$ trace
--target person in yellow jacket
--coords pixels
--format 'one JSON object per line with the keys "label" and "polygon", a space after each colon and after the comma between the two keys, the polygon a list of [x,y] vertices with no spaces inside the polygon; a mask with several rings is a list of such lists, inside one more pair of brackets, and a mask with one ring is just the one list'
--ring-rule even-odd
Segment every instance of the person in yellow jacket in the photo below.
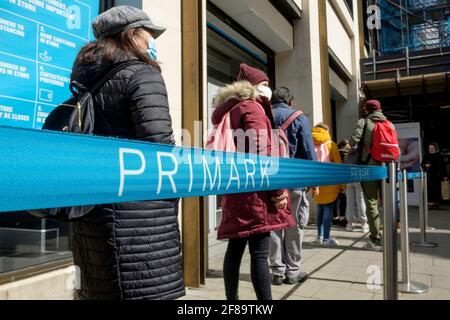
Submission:
{"label": "person in yellow jacket", "polygon": [[[341,185],[335,185],[331,186],[322,186],[319,191],[319,195],[314,198],[317,205],[317,221],[318,235],[316,243],[327,246],[337,246],[338,242],[334,239],[330,237],[330,232],[332,223],[334,204],[339,195],[345,188]],[[329,127],[325,124],[319,122],[312,130],[312,135],[315,147],[317,157],[317,161],[323,162],[342,163],[339,151],[337,145],[332,140],[329,131]]]}

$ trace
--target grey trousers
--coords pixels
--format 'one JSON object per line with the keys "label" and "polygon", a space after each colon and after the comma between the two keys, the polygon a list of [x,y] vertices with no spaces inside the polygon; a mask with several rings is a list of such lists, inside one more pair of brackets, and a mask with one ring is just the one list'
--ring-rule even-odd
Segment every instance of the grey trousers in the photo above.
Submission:
{"label": "grey trousers", "polygon": [[270,268],[273,275],[280,276],[294,277],[298,276],[301,270],[302,246],[304,234],[304,228],[307,226],[309,218],[309,208],[310,204],[306,194],[306,190],[300,189],[290,191],[291,201],[291,212],[297,221],[297,225],[287,229],[271,232],[270,243],[270,251],[269,255],[270,261]]}
{"label": "grey trousers", "polygon": [[351,184],[348,184],[346,189],[347,201],[346,218],[348,222],[360,223],[367,222],[366,205],[363,192],[362,187],[360,183],[355,183]]}

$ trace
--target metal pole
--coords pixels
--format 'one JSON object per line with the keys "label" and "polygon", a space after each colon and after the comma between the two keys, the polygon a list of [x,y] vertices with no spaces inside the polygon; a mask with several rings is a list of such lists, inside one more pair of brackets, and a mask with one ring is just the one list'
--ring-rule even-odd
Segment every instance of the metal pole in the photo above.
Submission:
{"label": "metal pole", "polygon": [[407,193],[408,195],[408,182],[407,173],[406,169],[402,169],[402,178],[400,181],[400,192],[401,234],[402,274],[402,281],[399,287],[399,291],[403,293],[421,294],[428,291],[428,287],[420,283],[416,282],[411,282],[410,277],[410,268],[409,245],[409,233],[408,210]]}
{"label": "metal pole", "polygon": [[388,179],[384,192],[384,225],[383,248],[384,282],[384,300],[398,300],[398,276],[397,253],[397,233],[395,217],[396,199],[396,162],[392,162],[388,164]]}
{"label": "metal pole", "polygon": [[373,68],[374,78],[373,80],[376,80],[377,78],[377,65],[376,56],[376,52],[374,49],[372,52],[373,57],[372,55]]}
{"label": "metal pole", "polygon": [[410,76],[410,61],[409,52],[409,48],[407,45],[406,50],[406,55],[407,71],[407,76]]}
{"label": "metal pole", "polygon": [[420,242],[412,243],[412,246],[416,247],[431,248],[437,247],[437,244],[427,242],[426,237],[426,216],[428,212],[427,185],[426,174],[423,170],[422,172],[420,182],[420,195],[419,199],[420,203],[419,213],[420,217]]}
{"label": "metal pole", "polygon": [[434,230],[434,228],[430,227],[429,224],[429,216],[428,197],[428,174],[425,170],[423,173],[424,177],[424,213],[425,213],[424,217],[424,221],[426,230]]}
{"label": "metal pole", "polygon": [[428,202],[429,204],[428,197],[428,176],[427,171],[424,171],[423,173],[424,187],[423,191],[424,203],[424,224],[426,229],[428,226],[428,221],[429,209]]}

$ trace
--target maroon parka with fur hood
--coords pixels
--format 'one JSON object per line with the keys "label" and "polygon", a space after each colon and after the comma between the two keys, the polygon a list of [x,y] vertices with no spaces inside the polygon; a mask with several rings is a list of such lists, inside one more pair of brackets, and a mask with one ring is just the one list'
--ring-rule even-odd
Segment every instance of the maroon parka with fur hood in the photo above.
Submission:
{"label": "maroon parka with fur hood", "polygon": [[[256,234],[285,229],[296,224],[290,212],[290,202],[287,210],[277,210],[270,198],[283,194],[283,190],[226,195],[222,196],[222,218],[218,233],[218,239],[237,238],[247,237]],[[253,129],[257,132],[271,132],[274,122],[270,102],[267,98],[259,96],[256,89],[247,81],[239,81],[221,89],[215,99],[216,108],[212,116],[213,125],[218,124],[226,113],[232,110],[230,114],[231,125],[233,130],[241,129],[245,131]],[[254,139],[243,146],[237,146],[239,152],[247,153],[253,149],[248,147],[252,143],[256,143],[256,153],[271,156],[271,147],[270,134],[250,136]]]}

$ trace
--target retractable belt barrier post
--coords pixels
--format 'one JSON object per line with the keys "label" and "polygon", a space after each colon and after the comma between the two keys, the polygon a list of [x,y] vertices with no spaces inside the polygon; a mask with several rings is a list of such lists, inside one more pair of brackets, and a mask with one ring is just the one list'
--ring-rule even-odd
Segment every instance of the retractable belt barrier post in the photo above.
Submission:
{"label": "retractable belt barrier post", "polygon": [[313,186],[342,184],[366,181],[383,180],[386,176],[386,168],[380,167],[341,165],[283,158],[266,157],[253,154],[227,153],[191,148],[185,148],[127,140],[36,130],[0,127],[0,182],[0,212],[101,204],[239,193],[269,190],[302,188]]}
{"label": "retractable belt barrier post", "polygon": [[397,252],[397,234],[395,217],[396,199],[397,168],[395,162],[391,162],[387,164],[388,178],[383,183],[383,201],[384,223],[383,246],[383,262],[384,270],[383,268],[384,282],[383,280],[384,296],[384,300],[398,300],[398,275]]}
{"label": "retractable belt barrier post", "polygon": [[407,169],[403,169],[400,181],[400,207],[401,235],[402,273],[402,282],[399,286],[399,291],[405,293],[420,294],[425,293],[429,290],[427,286],[417,282],[412,282],[410,279],[410,268],[409,245],[409,233],[408,210],[408,204],[407,200],[408,190],[408,180],[409,176],[406,170]]}
{"label": "retractable belt barrier post", "polygon": [[428,221],[428,202],[427,173],[423,171],[420,180],[420,192],[419,201],[420,235],[420,241],[411,244],[415,247],[429,248],[433,248],[439,246],[435,243],[427,242],[427,236],[426,236]]}
{"label": "retractable belt barrier post", "polygon": [[425,171],[423,171],[424,181],[424,207],[425,213],[424,218],[425,230],[435,230],[435,228],[429,226],[429,216],[428,197],[428,173]]}

